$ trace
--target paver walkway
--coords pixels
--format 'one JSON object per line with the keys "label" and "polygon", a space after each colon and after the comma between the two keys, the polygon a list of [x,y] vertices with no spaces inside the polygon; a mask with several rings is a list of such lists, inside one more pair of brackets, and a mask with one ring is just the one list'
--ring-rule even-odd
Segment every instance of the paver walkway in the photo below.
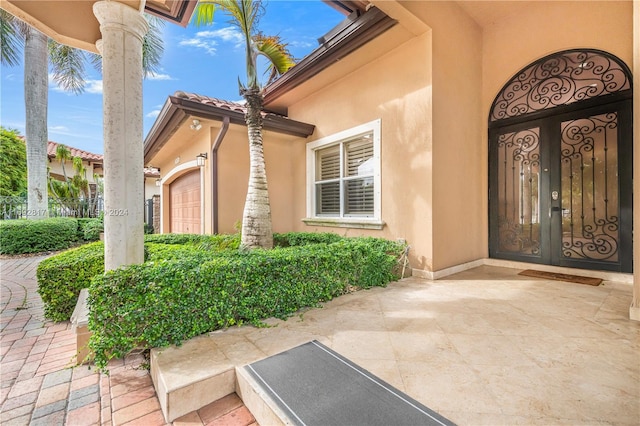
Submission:
{"label": "paver walkway", "polygon": [[[149,373],[142,366],[146,359],[140,354],[130,356],[123,360],[114,360],[109,367],[109,375],[99,373],[93,368],[86,366],[75,366],[75,337],[69,322],[53,323],[44,318],[42,301],[37,292],[36,267],[45,256],[0,259],[0,423],[4,426],[17,425],[166,425]],[[238,399],[231,396],[189,415],[190,425],[220,424],[249,425],[255,420]]]}

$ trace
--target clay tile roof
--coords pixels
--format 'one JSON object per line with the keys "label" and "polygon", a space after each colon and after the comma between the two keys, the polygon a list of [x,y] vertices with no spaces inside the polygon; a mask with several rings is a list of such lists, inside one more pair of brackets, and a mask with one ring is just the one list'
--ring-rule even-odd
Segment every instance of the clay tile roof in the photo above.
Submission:
{"label": "clay tile roof", "polygon": [[160,177],[160,173],[158,169],[153,167],[144,167],[144,176],[148,178],[158,178]]}
{"label": "clay tile roof", "polygon": [[[176,91],[174,96],[203,104],[244,114],[246,113],[246,108],[243,101],[241,102],[236,102],[219,99],[187,92],[181,91]],[[287,118],[286,116],[266,111],[262,112],[263,117],[269,116],[276,117]]]}
{"label": "clay tile roof", "polygon": [[[91,162],[103,163],[103,155],[89,152],[72,147],[66,146],[69,151],[73,157],[79,157],[83,160]],[[56,158],[56,151],[59,144],[50,140],[48,143],[47,152],[49,158]]]}

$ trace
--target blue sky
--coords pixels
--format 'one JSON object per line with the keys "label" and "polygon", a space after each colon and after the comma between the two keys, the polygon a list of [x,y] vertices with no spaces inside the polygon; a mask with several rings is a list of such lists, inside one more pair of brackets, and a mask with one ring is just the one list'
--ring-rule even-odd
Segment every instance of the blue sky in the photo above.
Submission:
{"label": "blue sky", "polygon": [[[186,28],[170,24],[165,25],[163,32],[165,47],[161,69],[156,75],[144,80],[143,107],[145,136],[153,124],[157,115],[168,96],[179,90],[234,101],[242,99],[238,93],[238,76],[243,80],[246,73],[244,66],[244,52],[239,32],[227,22],[228,18],[220,13],[215,16],[213,25],[196,27],[191,24]],[[49,92],[48,127],[50,140],[95,153],[103,153],[102,130],[102,82],[100,74],[88,65],[90,75],[83,95],[75,95],[63,92],[51,82]],[[345,17],[319,0],[271,0],[266,3],[266,12],[258,27],[267,35],[280,35],[296,58],[301,59],[318,46],[317,39],[340,22]],[[5,127],[16,129],[24,136],[25,114],[23,88],[23,68],[0,66],[0,124]]]}

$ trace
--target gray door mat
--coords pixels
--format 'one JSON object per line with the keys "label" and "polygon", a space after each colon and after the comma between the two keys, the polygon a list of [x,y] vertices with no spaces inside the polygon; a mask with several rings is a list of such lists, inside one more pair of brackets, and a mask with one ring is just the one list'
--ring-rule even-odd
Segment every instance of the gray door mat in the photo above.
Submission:
{"label": "gray door mat", "polygon": [[317,341],[312,341],[246,366],[246,370],[285,413],[293,423],[298,425],[339,426],[349,426],[364,425],[370,426],[431,425],[455,425],[453,423],[367,371]]}

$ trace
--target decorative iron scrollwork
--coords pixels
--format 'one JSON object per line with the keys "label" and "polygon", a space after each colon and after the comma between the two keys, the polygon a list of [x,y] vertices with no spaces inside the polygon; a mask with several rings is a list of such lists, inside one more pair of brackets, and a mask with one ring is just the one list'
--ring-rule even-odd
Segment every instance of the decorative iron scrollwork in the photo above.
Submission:
{"label": "decorative iron scrollwork", "polygon": [[545,57],[523,69],[506,84],[492,105],[490,116],[492,122],[593,98],[626,90],[631,88],[631,82],[624,64],[605,52],[589,49],[581,49],[562,52]]}
{"label": "decorative iron scrollwork", "polygon": [[499,251],[532,255],[540,255],[539,180],[540,154],[539,149],[539,128],[534,128],[499,135],[497,144],[498,150],[498,211]]}
{"label": "decorative iron scrollwork", "polygon": [[612,112],[605,114],[563,122],[561,127],[562,135],[561,154],[562,194],[563,220],[562,255],[567,258],[606,261],[617,261],[619,244],[618,190],[617,167],[617,114]]}

